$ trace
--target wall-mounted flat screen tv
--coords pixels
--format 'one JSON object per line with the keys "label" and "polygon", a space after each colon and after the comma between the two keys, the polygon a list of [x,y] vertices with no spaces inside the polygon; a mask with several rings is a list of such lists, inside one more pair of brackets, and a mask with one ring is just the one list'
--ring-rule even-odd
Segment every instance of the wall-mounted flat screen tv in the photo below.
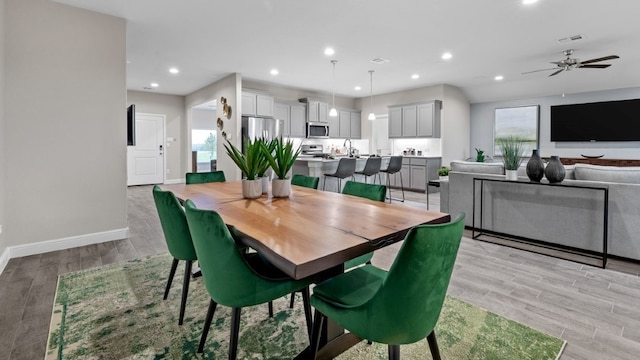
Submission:
{"label": "wall-mounted flat screen tv", "polygon": [[607,141],[640,141],[640,99],[626,100],[588,103],[551,106],[551,112],[550,125],[551,129],[550,140],[557,142]]}
{"label": "wall-mounted flat screen tv", "polygon": [[135,132],[135,105],[133,104],[127,108],[127,145],[130,146],[135,146],[135,139],[136,141]]}

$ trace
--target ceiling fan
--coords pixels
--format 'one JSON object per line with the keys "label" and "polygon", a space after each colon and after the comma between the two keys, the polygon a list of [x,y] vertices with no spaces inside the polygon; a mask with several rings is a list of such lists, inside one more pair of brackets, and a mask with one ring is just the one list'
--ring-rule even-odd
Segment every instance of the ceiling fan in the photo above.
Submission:
{"label": "ceiling fan", "polygon": [[522,73],[522,74],[526,74],[543,71],[556,70],[548,76],[553,76],[558,74],[564,71],[569,71],[575,68],[586,68],[603,69],[612,65],[610,64],[595,64],[593,63],[609,60],[617,59],[620,57],[616,55],[611,55],[599,58],[582,61],[576,58],[570,58],[573,53],[573,49],[569,49],[562,52],[566,57],[566,59],[551,63],[556,65],[556,67],[552,68],[536,70]]}

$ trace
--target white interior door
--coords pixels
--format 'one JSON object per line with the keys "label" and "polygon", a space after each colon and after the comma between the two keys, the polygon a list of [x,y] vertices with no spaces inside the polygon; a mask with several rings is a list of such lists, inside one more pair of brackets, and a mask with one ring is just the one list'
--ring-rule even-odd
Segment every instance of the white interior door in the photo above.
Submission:
{"label": "white interior door", "polygon": [[165,115],[153,114],[136,113],[135,130],[136,146],[128,146],[128,176],[127,185],[164,184],[165,164],[164,156],[165,150],[164,137],[165,129]]}

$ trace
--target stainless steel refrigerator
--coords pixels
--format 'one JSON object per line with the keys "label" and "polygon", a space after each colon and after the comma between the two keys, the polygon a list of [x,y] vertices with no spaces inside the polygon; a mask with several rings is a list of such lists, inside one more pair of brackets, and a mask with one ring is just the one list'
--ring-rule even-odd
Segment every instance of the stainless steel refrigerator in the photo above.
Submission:
{"label": "stainless steel refrigerator", "polygon": [[282,121],[276,119],[270,118],[242,117],[241,133],[243,146],[244,146],[244,139],[247,138],[253,140],[257,138],[263,137],[269,140],[282,136],[282,132],[283,126]]}

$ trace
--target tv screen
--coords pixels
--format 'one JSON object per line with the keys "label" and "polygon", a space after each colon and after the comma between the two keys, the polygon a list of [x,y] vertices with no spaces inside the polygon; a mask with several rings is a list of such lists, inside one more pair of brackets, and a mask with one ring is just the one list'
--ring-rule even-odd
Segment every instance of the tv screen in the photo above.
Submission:
{"label": "tv screen", "polygon": [[135,132],[135,105],[133,104],[127,108],[127,145],[130,146],[135,146],[135,139],[136,141]]}
{"label": "tv screen", "polygon": [[551,128],[550,140],[558,142],[601,141],[640,141],[640,99],[627,100],[552,106],[550,122]]}

